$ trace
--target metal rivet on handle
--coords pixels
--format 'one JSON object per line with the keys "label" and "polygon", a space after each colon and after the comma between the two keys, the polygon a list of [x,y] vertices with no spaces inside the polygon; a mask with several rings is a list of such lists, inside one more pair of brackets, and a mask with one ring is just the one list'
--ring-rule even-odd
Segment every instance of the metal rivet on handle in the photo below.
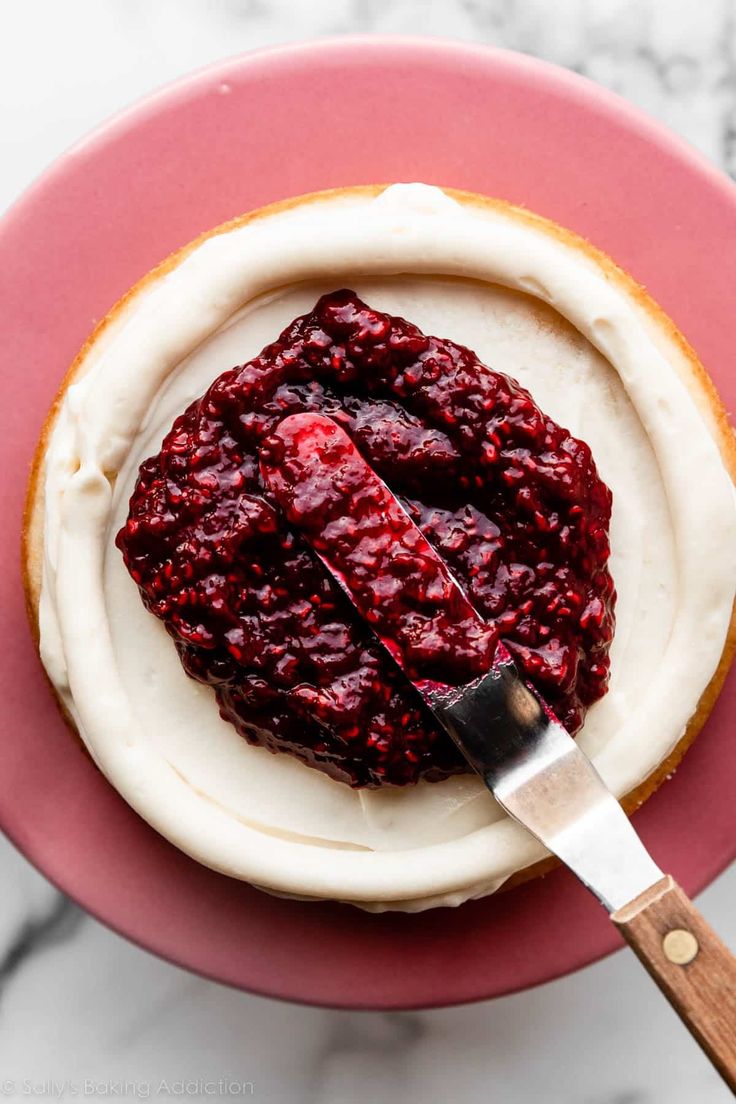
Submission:
{"label": "metal rivet on handle", "polygon": [[670,962],[679,965],[686,965],[694,960],[699,950],[699,944],[695,936],[689,931],[682,929],[675,929],[670,931],[664,936],[662,944],[665,955]]}

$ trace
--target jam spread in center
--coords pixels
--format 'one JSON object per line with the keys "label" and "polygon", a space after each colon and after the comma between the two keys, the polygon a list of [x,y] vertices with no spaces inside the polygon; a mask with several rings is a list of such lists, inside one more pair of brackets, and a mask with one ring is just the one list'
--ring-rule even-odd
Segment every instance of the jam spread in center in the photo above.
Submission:
{"label": "jam spread in center", "polygon": [[[460,584],[493,637],[503,639],[524,677],[534,683],[569,732],[579,731],[587,707],[606,692],[615,593],[608,569],[611,496],[597,472],[588,447],[546,416],[516,382],[482,364],[469,349],[425,334],[407,321],[371,309],[348,290],[324,296],[249,363],[224,373],[175,422],[157,455],[143,462],[117,544],[147,608],[165,623],[189,675],[213,687],[222,714],[247,739],[272,751],[287,752],[353,786],[437,781],[467,768],[458,752],[291,522],[263,477],[280,422],[302,412],[325,415],[347,432],[369,466],[383,479]],[[416,634],[415,672],[431,677],[431,644]],[[373,570],[379,585],[390,586],[393,574]],[[335,522],[348,527],[355,515]],[[422,647],[430,669],[422,669]]]}

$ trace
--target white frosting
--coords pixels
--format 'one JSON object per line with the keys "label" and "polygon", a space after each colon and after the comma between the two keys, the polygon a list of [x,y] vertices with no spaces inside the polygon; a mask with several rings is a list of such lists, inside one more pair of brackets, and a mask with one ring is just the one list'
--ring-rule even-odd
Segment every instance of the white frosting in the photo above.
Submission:
{"label": "white frosting", "polygon": [[544,856],[543,848],[500,812],[474,775],[400,790],[355,791],[287,757],[251,747],[219,716],[212,692],[187,678],[162,624],[146,612],[113,544],[141,460],[157,450],[174,417],[222,371],[251,357],[321,293],[347,283],[376,307],[406,316],[427,331],[468,344],[487,364],[516,376],[550,415],[590,444],[603,478],[614,491],[611,568],[619,593],[610,693],[590,711],[579,740],[617,797],[631,791],[663,761],[680,738],[722,653],[735,590],[736,515],[732,487],[713,439],[651,324],[593,260],[545,231],[489,209],[459,204],[433,187],[396,184],[374,199],[361,193],[303,204],[210,238],[132,299],[87,352],[82,377],[65,395],[47,450],[45,549],[40,615],[42,658],[100,769],[133,807],[172,842],[208,866],[285,894],[351,900],[369,907],[415,908],[454,903],[491,891],[516,871]]}

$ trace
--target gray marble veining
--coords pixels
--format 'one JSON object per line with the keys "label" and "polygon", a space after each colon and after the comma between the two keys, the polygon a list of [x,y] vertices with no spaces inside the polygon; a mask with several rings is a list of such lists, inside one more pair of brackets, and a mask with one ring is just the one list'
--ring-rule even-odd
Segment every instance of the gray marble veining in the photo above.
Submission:
{"label": "gray marble veining", "polygon": [[[126,943],[64,900],[3,840],[0,845],[0,1099],[254,1099],[290,1104],[462,1101],[466,1104],[719,1104],[730,1096],[632,958],[622,953],[570,978],[504,1000],[458,1009],[412,1014],[349,1014],[290,1006],[233,992],[177,970]],[[719,166],[736,175],[736,0],[431,0],[63,0],[8,0],[0,6],[0,130],[3,152],[0,176],[0,209],[4,208],[51,159],[102,119],[166,81],[220,57],[278,42],[342,33],[440,34],[526,51],[580,72],[621,94],[675,130]],[[701,906],[726,939],[736,945],[736,870],[731,870],[702,896]]]}

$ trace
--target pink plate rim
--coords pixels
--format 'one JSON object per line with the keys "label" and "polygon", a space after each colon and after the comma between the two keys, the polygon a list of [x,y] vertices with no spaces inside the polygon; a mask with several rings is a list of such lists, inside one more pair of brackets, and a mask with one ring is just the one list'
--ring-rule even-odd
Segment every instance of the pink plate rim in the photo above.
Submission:
{"label": "pink plate rim", "polygon": [[[615,949],[621,942],[592,898],[562,869],[504,895],[416,916],[363,914],[344,906],[284,901],[205,869],[166,843],[130,810],[72,742],[47,689],[27,628],[19,583],[18,538],[26,474],[40,426],[63,373],[94,324],[127,289],[168,253],[220,222],[263,204],[321,188],[417,178],[505,198],[545,214],[590,239],[645,284],[692,342],[731,408],[736,404],[736,376],[731,365],[731,289],[736,281],[736,251],[723,248],[736,234],[736,188],[694,150],[610,92],[549,63],[483,46],[437,39],[354,36],[269,48],[217,63],[168,85],[104,124],[62,156],[19,198],[0,221],[0,354],[11,399],[0,412],[1,501],[6,533],[0,582],[9,648],[0,675],[7,720],[0,750],[0,825],[17,846],[50,880],[104,923],[149,951],[210,978],[264,995],[306,1003],[355,1009],[440,1007],[519,991],[582,967]],[[705,887],[736,855],[729,795],[736,786],[736,759],[728,739],[736,705],[733,671],[705,729],[677,774],[636,816],[636,825],[655,856],[692,894]]]}

